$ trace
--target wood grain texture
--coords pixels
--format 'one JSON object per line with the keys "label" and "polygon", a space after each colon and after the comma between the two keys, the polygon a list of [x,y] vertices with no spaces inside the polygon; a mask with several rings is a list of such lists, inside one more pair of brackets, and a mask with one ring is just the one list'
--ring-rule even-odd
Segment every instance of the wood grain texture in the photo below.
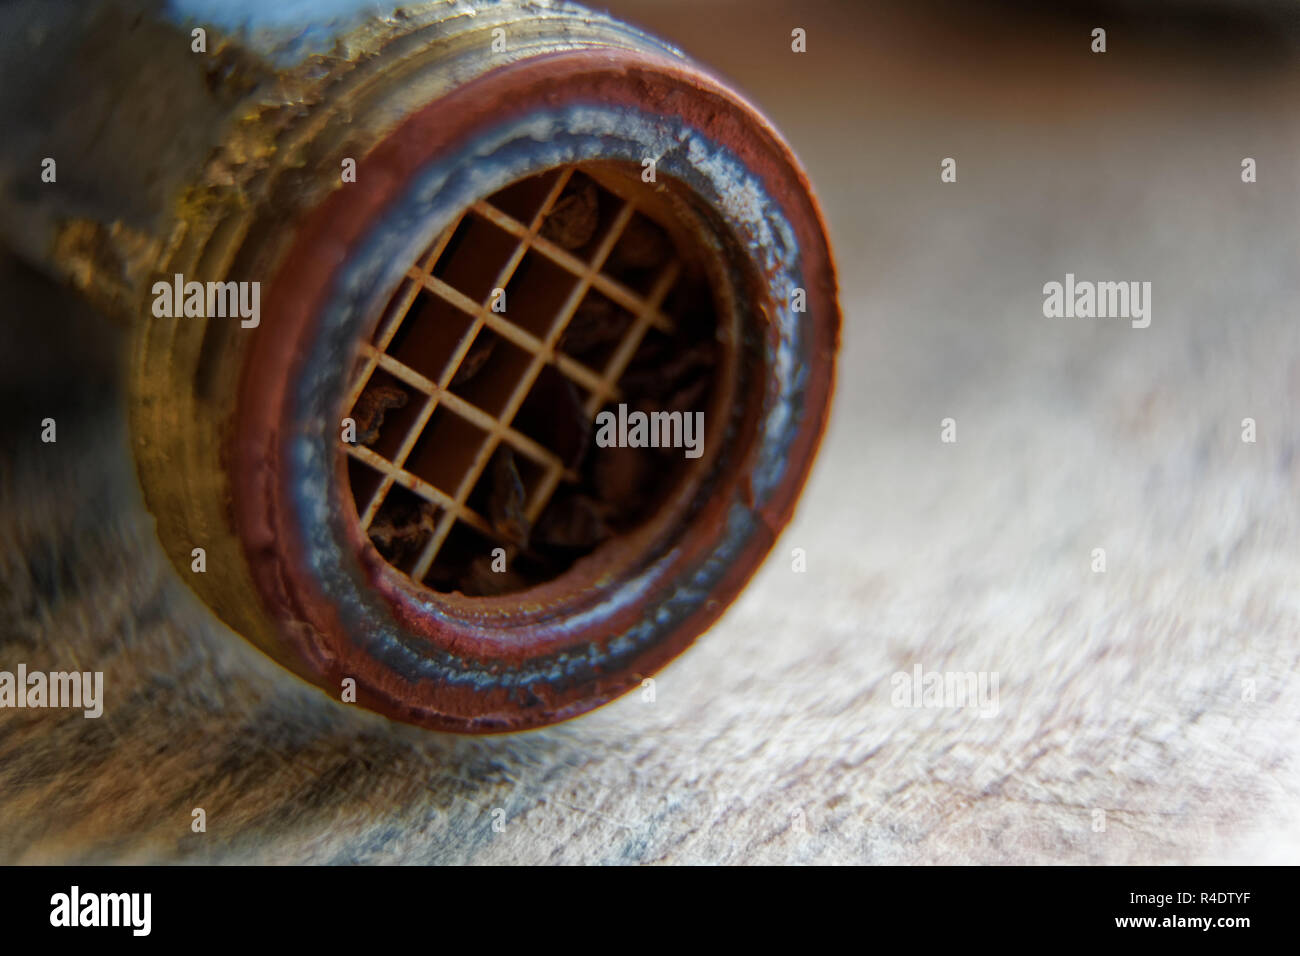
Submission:
{"label": "wood grain texture", "polygon": [[[68,300],[7,263],[3,277],[17,344],[0,365],[8,398],[0,461],[0,668],[103,669],[107,701],[99,721],[56,711],[0,711],[0,862],[733,863],[1091,863],[1294,862],[1300,849],[1300,475],[1299,171],[1294,68],[1213,62],[1200,78],[1176,59],[1118,57],[1110,74],[1054,48],[1051,33],[1021,61],[968,51],[939,64],[907,43],[929,28],[950,52],[968,42],[914,20],[875,40],[840,6],[810,17],[809,61],[782,76],[736,51],[787,19],[760,6],[728,47],[686,46],[741,78],[807,161],[834,230],[846,312],[841,380],[830,433],[798,516],[759,576],[717,627],[659,677],[653,704],[637,693],[572,723],[513,737],[462,740],[396,725],[333,701],[275,667],[207,614],[162,556],[136,489],[118,390],[121,342]],[[1153,282],[1153,323],[1142,331],[1113,320],[1044,320],[1041,286],[1065,275]],[[999,714],[891,706],[893,674],[928,669],[999,673]],[[1242,155],[1258,157],[1262,181],[1245,187],[1237,173]],[[939,159],[958,158],[958,184],[939,185]],[[58,418],[59,443],[41,445],[38,422]],[[958,443],[939,442],[939,421],[956,418]],[[207,833],[190,832],[191,808],[207,810]],[[1245,416],[1258,420],[1258,443],[1239,440]],[[807,550],[808,572],[791,572],[793,547]],[[1107,573],[1089,569],[1095,547],[1107,549]],[[664,15],[663,32],[689,27]]]}

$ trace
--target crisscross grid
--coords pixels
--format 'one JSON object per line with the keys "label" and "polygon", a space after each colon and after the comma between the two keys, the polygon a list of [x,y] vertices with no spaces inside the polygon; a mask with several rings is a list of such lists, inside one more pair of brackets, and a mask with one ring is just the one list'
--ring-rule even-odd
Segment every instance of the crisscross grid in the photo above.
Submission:
{"label": "crisscross grid", "polygon": [[[571,165],[558,171],[533,215],[524,221],[495,202],[502,193],[475,203],[451,224],[410,269],[371,340],[361,346],[359,363],[346,398],[346,408],[353,409],[378,369],[411,391],[421,404],[393,453],[387,457],[364,444],[343,441],[345,453],[381,476],[369,494],[354,494],[362,530],[368,529],[395,486],[404,488],[436,508],[437,521],[408,573],[422,584],[457,521],[514,552],[514,544],[468,501],[496,451],[502,445],[540,468],[540,476],[528,490],[524,515],[533,523],[541,515],[561,481],[576,477],[554,450],[511,425],[544,367],[551,365],[588,395],[581,407],[588,423],[606,403],[620,399],[618,383],[650,329],[671,333],[674,325],[661,309],[683,269],[676,250],[672,250],[643,295],[601,270],[640,207],[631,191],[605,177],[593,181],[615,211],[586,258],[543,236],[543,225],[579,168]],[[389,352],[423,291],[449,304],[470,320],[435,380]],[[528,365],[498,410],[483,409],[450,389],[475,340],[485,328],[528,355]],[[513,249],[495,276],[488,296],[475,300],[435,273],[459,229],[471,215],[513,241]],[[530,251],[562,270],[574,284],[540,335],[492,308],[495,290],[504,290]],[[438,409],[451,412],[485,434],[469,464],[457,480],[437,484],[408,467],[408,459]],[[593,289],[632,316],[601,369],[592,368],[556,347],[583,298]]]}

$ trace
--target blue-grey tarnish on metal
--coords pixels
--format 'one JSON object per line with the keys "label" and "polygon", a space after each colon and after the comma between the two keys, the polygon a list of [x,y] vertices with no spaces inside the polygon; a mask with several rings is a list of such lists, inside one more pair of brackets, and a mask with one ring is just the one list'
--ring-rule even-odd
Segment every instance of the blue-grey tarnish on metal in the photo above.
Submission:
{"label": "blue-grey tarnish on metal", "polygon": [[[788,451],[801,423],[806,378],[800,317],[789,309],[790,291],[804,285],[793,230],[754,176],[732,155],[678,118],[596,104],[580,103],[497,126],[454,155],[445,156],[426,167],[372,231],[358,253],[336,273],[335,286],[291,398],[292,418],[289,485],[311,563],[354,640],[388,667],[415,680],[430,679],[479,687],[516,686],[521,694],[538,682],[560,686],[595,678],[649,646],[710,599],[716,584],[755,532],[768,533],[756,512],[780,483],[788,466]],[[657,604],[644,608],[634,626],[606,642],[534,659],[512,673],[503,673],[504,665],[468,660],[423,646],[403,635],[384,600],[368,586],[347,542],[343,490],[336,486],[338,396],[344,393],[357,339],[397,286],[407,268],[464,207],[510,183],[548,168],[590,160],[626,160],[639,166],[643,156],[654,156],[659,173],[685,182],[722,219],[775,292],[777,308],[766,320],[775,324],[777,346],[760,343],[770,370],[759,429],[757,466],[752,470],[753,506],[734,502],[714,553],[688,574],[678,576]],[[670,550],[567,624],[575,631],[663,585],[662,569],[673,558]],[[421,609],[433,619],[447,620],[446,612],[432,599]]]}
{"label": "blue-grey tarnish on metal", "polygon": [[165,0],[164,15],[180,27],[205,26],[237,38],[241,47],[282,68],[292,67],[312,56],[330,56],[355,28],[381,20],[396,20],[433,13],[436,18],[427,25],[447,28],[448,32],[473,26],[479,17],[497,17],[516,11],[524,15],[547,16],[566,15],[581,19],[595,20],[641,45],[660,49],[673,56],[682,57],[682,51],[636,28],[564,0],[415,0],[405,3],[396,0]]}
{"label": "blue-grey tarnish on metal", "polygon": [[[238,37],[243,48],[255,51],[282,66],[290,65],[312,55],[331,54],[338,39],[360,25],[392,14],[398,4],[391,0],[167,0],[165,14],[180,26],[200,25],[215,28],[226,34]],[[449,14],[460,12],[459,7],[473,11],[482,4],[463,1],[459,3],[448,2]]]}

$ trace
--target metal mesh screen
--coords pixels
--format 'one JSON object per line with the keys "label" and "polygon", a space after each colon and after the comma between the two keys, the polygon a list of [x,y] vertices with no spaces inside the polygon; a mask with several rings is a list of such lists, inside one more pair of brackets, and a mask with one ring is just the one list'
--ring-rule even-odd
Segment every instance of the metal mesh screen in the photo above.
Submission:
{"label": "metal mesh screen", "polygon": [[[356,441],[343,442],[359,521],[383,556],[415,580],[442,592],[501,593],[547,579],[640,516],[647,498],[625,472],[641,472],[641,483],[665,479],[668,461],[633,464],[592,448],[591,422],[610,402],[669,402],[697,408],[708,392],[714,319],[706,290],[685,283],[682,251],[638,201],[637,184],[590,168],[567,167],[522,181],[470,206],[409,269],[370,341],[364,344],[345,404],[356,425]],[[513,570],[503,575],[490,565],[494,548],[505,549]]]}

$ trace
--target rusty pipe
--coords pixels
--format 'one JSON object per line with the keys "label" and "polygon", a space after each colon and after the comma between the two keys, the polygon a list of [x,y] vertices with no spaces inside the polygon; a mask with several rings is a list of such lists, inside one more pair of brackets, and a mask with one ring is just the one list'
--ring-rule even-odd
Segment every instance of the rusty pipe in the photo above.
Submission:
{"label": "rusty pipe", "polygon": [[[120,3],[8,8],[5,108],[16,134],[0,157],[0,233],[12,248],[76,287],[131,328],[131,429],[140,480],[163,547],[186,582],[233,630],[330,695],[418,725],[460,732],[516,731],[572,717],[636,687],[710,627],[756,569],[792,513],[828,416],[840,320],[829,244],[809,182],[789,149],[755,107],[671,47],[621,22],[567,3],[436,1],[376,17],[370,4],[328,4],[321,22],[282,24],[204,3]],[[664,428],[702,416],[701,456],[682,462],[640,456],[638,494],[601,494],[621,483],[593,424],[618,411],[660,409]],[[689,350],[700,358],[679,409],[663,393]],[[581,351],[609,325],[608,354]],[[487,558],[526,573],[487,578]],[[573,420],[555,444],[546,422]]]}

